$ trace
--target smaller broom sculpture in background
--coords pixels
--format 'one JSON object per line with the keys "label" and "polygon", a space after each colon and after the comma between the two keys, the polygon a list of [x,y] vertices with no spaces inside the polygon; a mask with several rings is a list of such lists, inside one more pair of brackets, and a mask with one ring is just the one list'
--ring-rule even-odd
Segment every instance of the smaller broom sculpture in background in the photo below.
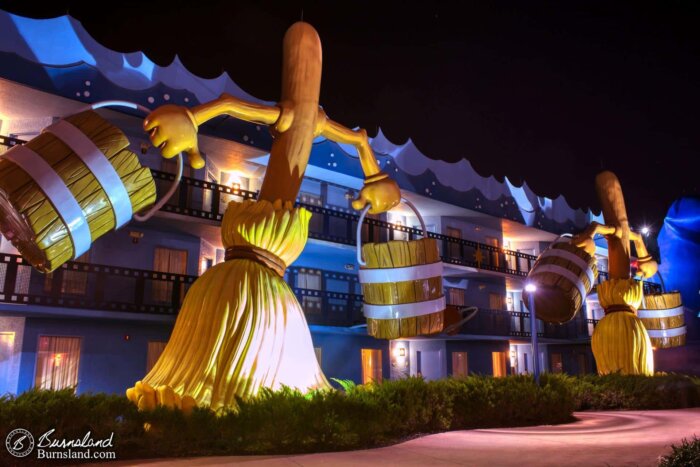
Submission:
{"label": "smaller broom sculpture in background", "polygon": [[636,314],[643,300],[643,282],[632,277],[630,263],[631,248],[630,242],[634,243],[638,260],[636,275],[640,280],[653,276],[657,270],[657,264],[648,253],[641,234],[630,230],[623,196],[619,180],[612,172],[607,171],[599,174],[596,178],[596,190],[601,204],[605,225],[594,222],[583,232],[573,238],[571,243],[583,248],[591,254],[596,250],[593,239],[596,234],[602,234],[608,243],[609,279],[599,284],[597,288],[599,302],[604,309],[605,315],[595,328],[592,338],[592,348],[599,374],[619,372],[623,374],[654,375],[653,351],[650,338],[641,319]]}

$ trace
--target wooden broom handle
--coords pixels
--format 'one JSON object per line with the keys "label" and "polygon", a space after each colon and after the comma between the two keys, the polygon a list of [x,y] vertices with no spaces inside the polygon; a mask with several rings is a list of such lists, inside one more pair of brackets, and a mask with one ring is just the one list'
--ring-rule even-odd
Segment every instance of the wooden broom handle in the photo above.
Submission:
{"label": "wooden broom handle", "polygon": [[278,105],[281,109],[280,118],[283,128],[278,128],[271,150],[267,168],[258,199],[273,201],[280,199],[293,202],[297,197],[310,154],[318,115],[322,62],[322,52],[320,39],[314,28],[307,23],[297,22],[289,28],[284,37],[283,44],[282,85],[281,99]]}
{"label": "wooden broom handle", "polygon": [[611,279],[630,279],[630,229],[623,195],[620,183],[615,174],[607,170],[597,175],[595,181],[597,195],[601,204],[605,224],[609,227],[615,227],[614,233],[605,234],[608,245],[608,271]]}

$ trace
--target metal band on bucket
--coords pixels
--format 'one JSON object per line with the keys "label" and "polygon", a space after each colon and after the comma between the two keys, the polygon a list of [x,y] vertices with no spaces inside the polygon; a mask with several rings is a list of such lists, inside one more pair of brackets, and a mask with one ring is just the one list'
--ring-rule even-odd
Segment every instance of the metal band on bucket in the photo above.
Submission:
{"label": "metal band on bucket", "polygon": [[425,315],[442,311],[446,308],[446,300],[444,296],[437,299],[413,303],[386,305],[377,305],[363,304],[363,313],[366,318],[373,319],[399,319],[408,318]]}
{"label": "metal band on bucket", "polygon": [[117,172],[99,148],[78,128],[66,120],[61,120],[48,127],[44,131],[51,133],[68,146],[77,155],[90,170],[106,194],[112,207],[115,219],[115,230],[128,223],[132,216],[132,205],[127,191]]}
{"label": "metal band on bucket", "polygon": [[573,284],[578,290],[580,294],[582,299],[586,299],[587,293],[586,289],[580,278],[575,274],[569,270],[561,266],[553,264],[539,264],[537,269],[533,275],[535,276],[540,273],[546,272],[550,272],[559,275],[563,277]]}
{"label": "metal band on bucket", "polygon": [[590,283],[592,287],[595,282],[594,274],[592,269],[586,261],[581,258],[577,255],[569,251],[559,248],[551,248],[546,250],[542,253],[541,257],[545,257],[552,256],[562,258],[574,264],[582,269],[586,274],[589,279],[589,283]]}
{"label": "metal band on bucket", "polygon": [[679,316],[684,314],[684,308],[682,304],[681,306],[673,308],[667,309],[657,310],[645,309],[641,309],[637,311],[637,316],[640,318],[665,318]]}
{"label": "metal band on bucket", "polygon": [[359,279],[362,284],[385,283],[392,283],[416,280],[422,280],[442,276],[443,270],[443,262],[437,262],[428,264],[413,266],[393,268],[371,269],[363,269],[359,270]]}
{"label": "metal band on bucket", "polygon": [[14,163],[28,174],[45,194],[66,226],[73,245],[73,259],[77,258],[88,250],[91,244],[91,235],[88,223],[80,206],[74,196],[67,187],[63,180],[43,158],[26,146],[16,146],[5,153],[2,157]]}
{"label": "metal band on bucket", "polygon": [[680,336],[686,334],[686,326],[683,326],[675,328],[669,329],[655,330],[651,330],[647,329],[647,332],[650,338],[664,338],[675,337]]}

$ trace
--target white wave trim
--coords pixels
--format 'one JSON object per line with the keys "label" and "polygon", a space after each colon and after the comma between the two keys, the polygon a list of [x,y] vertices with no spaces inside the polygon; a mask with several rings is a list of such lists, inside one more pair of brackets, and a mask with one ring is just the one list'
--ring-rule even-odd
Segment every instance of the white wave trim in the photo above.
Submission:
{"label": "white wave trim", "polygon": [[[370,143],[378,158],[390,157],[399,169],[411,176],[421,176],[432,175],[441,185],[463,193],[477,188],[488,201],[495,201],[505,196],[514,198],[526,225],[532,226],[536,223],[535,216],[538,209],[544,212],[547,218],[559,223],[571,222],[577,225],[585,225],[592,221],[602,222],[602,213],[596,214],[591,210],[573,209],[562,194],[554,199],[539,196],[530,189],[525,181],[519,188],[506,177],[502,183],[493,176],[484,177],[477,172],[468,160],[464,159],[453,163],[427,158],[415,145],[410,138],[403,144],[398,145],[390,141],[380,128],[376,136],[370,139]],[[358,157],[354,147],[348,145],[335,143],[350,157]],[[317,138],[316,142],[324,141],[324,138]]]}
{"label": "white wave trim", "polygon": [[219,97],[223,92],[255,102],[266,102],[243,91],[230,77],[226,72],[215,78],[207,79],[194,75],[183,65],[177,55],[169,66],[162,67],[154,63],[141,51],[129,53],[116,52],[101,45],[91,36],[78,20],[68,15],[46,19],[36,19],[19,16],[0,10],[0,51],[14,53],[27,60],[47,66],[62,67],[84,63],[98,69],[106,78],[119,87],[136,91],[143,91],[160,84],[175,90],[186,90],[194,94],[200,102],[206,102]]}
{"label": "white wave trim", "polygon": [[[97,68],[100,73],[117,86],[130,90],[143,91],[160,84],[175,90],[185,90],[194,94],[200,102],[207,102],[218,97],[224,92],[253,102],[268,103],[247,93],[238,86],[226,72],[215,78],[207,79],[194,75],[183,65],[178,56],[166,67],[158,66],[142,52],[122,53],[111,50],[95,41],[78,20],[67,15],[48,19],[34,19],[16,15],[0,10],[0,51],[14,53],[27,60],[47,66],[66,66],[84,64]],[[486,199],[493,201],[505,196],[513,196],[528,226],[535,222],[535,205],[544,211],[547,217],[561,223],[569,221],[579,225],[584,225],[593,220],[602,221],[602,214],[595,214],[590,210],[572,209],[562,195],[554,199],[537,196],[525,183],[520,187],[515,186],[506,178],[503,184],[492,176],[486,177],[479,175],[466,158],[454,163],[427,158],[414,144],[410,138],[404,144],[398,145],[388,140],[380,128],[377,135],[369,140],[378,157],[389,156],[401,170],[412,176],[432,174],[441,185],[462,192],[478,189]],[[347,155],[357,157],[354,147],[343,144],[338,144]],[[316,142],[324,140],[317,137]]]}

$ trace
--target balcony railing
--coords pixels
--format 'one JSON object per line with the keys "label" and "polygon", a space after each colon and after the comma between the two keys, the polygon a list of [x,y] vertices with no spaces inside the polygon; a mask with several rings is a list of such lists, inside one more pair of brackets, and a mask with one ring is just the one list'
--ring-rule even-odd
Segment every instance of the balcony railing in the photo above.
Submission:
{"label": "balcony railing", "polygon": [[[0,253],[0,302],[12,304],[168,315],[176,315],[187,291],[197,277],[153,271],[76,262],[68,262],[49,275],[34,270],[21,256]],[[356,275],[294,267],[288,270],[285,278],[299,300],[309,323],[337,326],[362,324],[366,321],[362,313],[362,297]],[[529,314],[515,311],[481,309],[461,330],[462,334],[522,337],[529,337]],[[563,325],[539,324],[540,336],[561,339],[589,338],[596,321],[583,319],[579,317]],[[313,288],[300,287],[300,274],[312,274],[319,279]]]}
{"label": "balcony railing", "polygon": [[[442,259],[446,263],[460,265],[522,277],[526,277],[537,257],[523,253],[489,245],[470,240],[429,232],[427,236],[437,239]],[[227,204],[232,200],[255,199],[258,193],[242,189],[184,176],[177,191],[162,210],[168,212],[194,217],[220,223]],[[310,222],[309,237],[347,245],[355,245],[355,239],[358,216],[350,209],[328,205],[315,205],[300,202],[296,203],[315,214]],[[422,231],[368,216],[365,220],[362,232],[363,242],[383,242],[393,240],[413,240],[422,237]],[[152,170],[159,192],[164,193],[174,179],[174,175],[168,172]],[[0,135],[0,145],[11,146],[25,142],[18,139]],[[645,282],[645,293],[662,291],[659,284]],[[600,272],[598,282],[607,279],[607,273]]]}
{"label": "balcony railing", "polygon": [[0,302],[23,305],[32,305],[112,311],[161,314],[176,314],[180,307],[186,291],[196,278],[192,276],[69,261],[51,274],[43,274],[35,270],[20,256],[9,254],[0,254]]}
{"label": "balcony railing", "polygon": [[[525,277],[536,259],[536,256],[504,249],[470,240],[452,237],[437,233],[429,232],[427,236],[437,239],[443,262]],[[258,193],[183,176],[178,191],[163,208],[164,211],[220,222],[227,203],[232,200],[255,199]],[[299,202],[296,203],[315,214],[310,224],[308,237],[348,245],[355,245],[356,228],[359,216],[349,209],[327,205],[316,205]],[[393,224],[380,219],[370,217],[365,219],[362,231],[363,242],[382,242],[394,240],[411,240],[422,238],[423,232],[419,229]],[[151,170],[159,185],[159,192],[164,192],[175,177],[171,173],[155,170]]]}

